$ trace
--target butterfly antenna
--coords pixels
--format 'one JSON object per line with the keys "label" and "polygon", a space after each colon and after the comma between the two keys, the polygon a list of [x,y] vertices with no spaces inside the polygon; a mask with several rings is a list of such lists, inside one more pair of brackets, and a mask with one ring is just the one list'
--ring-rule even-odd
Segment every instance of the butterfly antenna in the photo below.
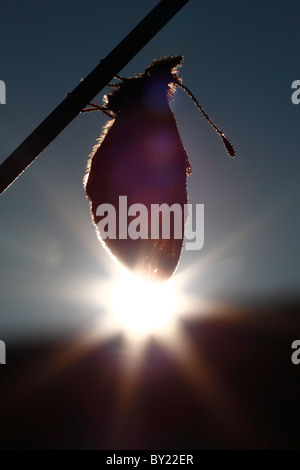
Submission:
{"label": "butterfly antenna", "polygon": [[231,158],[234,158],[236,155],[235,149],[228,139],[227,139],[225,135],[216,125],[209,117],[201,106],[198,102],[194,95],[193,95],[189,89],[179,82],[177,82],[177,85],[181,87],[188,95],[200,111],[204,117],[211,125],[217,133],[221,138],[225,147],[227,152]]}

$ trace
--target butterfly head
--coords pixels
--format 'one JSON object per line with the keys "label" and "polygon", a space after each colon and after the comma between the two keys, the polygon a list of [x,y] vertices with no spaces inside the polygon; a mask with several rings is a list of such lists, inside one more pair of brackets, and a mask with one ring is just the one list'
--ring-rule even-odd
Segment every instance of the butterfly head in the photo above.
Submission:
{"label": "butterfly head", "polygon": [[140,105],[158,108],[168,105],[168,101],[176,90],[176,84],[180,84],[181,80],[177,69],[183,64],[183,56],[176,55],[155,59],[146,69],[144,73],[137,74],[133,77],[127,78],[118,78],[122,81],[115,86],[113,92],[104,96],[104,108],[116,116],[124,109],[130,107],[135,107]]}

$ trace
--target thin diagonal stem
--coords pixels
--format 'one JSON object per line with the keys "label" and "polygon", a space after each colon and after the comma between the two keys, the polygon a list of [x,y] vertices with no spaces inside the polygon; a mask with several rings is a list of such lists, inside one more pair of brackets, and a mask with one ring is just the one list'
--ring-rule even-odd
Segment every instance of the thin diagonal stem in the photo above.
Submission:
{"label": "thin diagonal stem", "polygon": [[118,44],[105,59],[101,60],[99,64],[54,110],[17,148],[0,166],[0,193],[1,195],[39,155],[80,112],[121,70],[168,22],[189,0],[161,0],[153,10]]}

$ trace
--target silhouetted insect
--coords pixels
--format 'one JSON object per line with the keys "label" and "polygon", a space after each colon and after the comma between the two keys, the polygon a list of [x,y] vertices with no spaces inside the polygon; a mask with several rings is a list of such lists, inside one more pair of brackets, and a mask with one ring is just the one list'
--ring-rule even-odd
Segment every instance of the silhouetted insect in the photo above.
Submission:
{"label": "silhouetted insect", "polygon": [[[180,138],[174,116],[169,105],[170,100],[178,85],[186,91],[209,122],[220,136],[230,156],[235,157],[234,149],[221,131],[208,117],[189,90],[183,86],[177,68],[183,64],[183,56],[170,56],[154,60],[142,74],[137,74],[131,78],[116,77],[122,83],[111,85],[114,89],[111,94],[104,96],[104,106],[90,104],[83,112],[100,110],[113,119],[103,129],[99,142],[95,147],[88,163],[88,168],[84,183],[86,192],[90,202],[92,216],[99,238],[114,257],[123,265],[142,277],[155,281],[165,281],[175,272],[182,251],[186,213],[182,210],[181,226],[182,232],[181,238],[174,238],[174,218],[170,217],[170,235],[168,239],[164,239],[160,230],[156,238],[151,238],[151,204],[166,204],[170,207],[177,202],[183,209],[187,201],[186,180],[191,171],[187,155]],[[143,204],[148,210],[147,221],[148,225],[147,238],[132,239],[124,233],[119,217],[125,217],[119,210],[119,196],[127,196],[127,206],[134,204]],[[109,204],[115,208],[116,214],[115,232],[107,235],[107,231],[99,227],[99,222],[104,222],[104,217],[109,223],[108,212],[97,214],[98,207],[104,204]],[[128,217],[126,229],[136,217],[132,215]]]}

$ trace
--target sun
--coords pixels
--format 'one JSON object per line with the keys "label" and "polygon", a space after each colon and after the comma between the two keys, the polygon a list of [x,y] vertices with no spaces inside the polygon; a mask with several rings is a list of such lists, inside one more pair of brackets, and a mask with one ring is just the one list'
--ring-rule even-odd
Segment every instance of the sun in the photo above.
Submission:
{"label": "sun", "polygon": [[115,318],[121,327],[128,331],[139,333],[146,333],[157,332],[168,326],[176,309],[178,302],[176,291],[173,281],[171,280],[161,284],[148,282],[140,278],[128,273],[123,273],[111,289],[110,294],[110,300]]}

